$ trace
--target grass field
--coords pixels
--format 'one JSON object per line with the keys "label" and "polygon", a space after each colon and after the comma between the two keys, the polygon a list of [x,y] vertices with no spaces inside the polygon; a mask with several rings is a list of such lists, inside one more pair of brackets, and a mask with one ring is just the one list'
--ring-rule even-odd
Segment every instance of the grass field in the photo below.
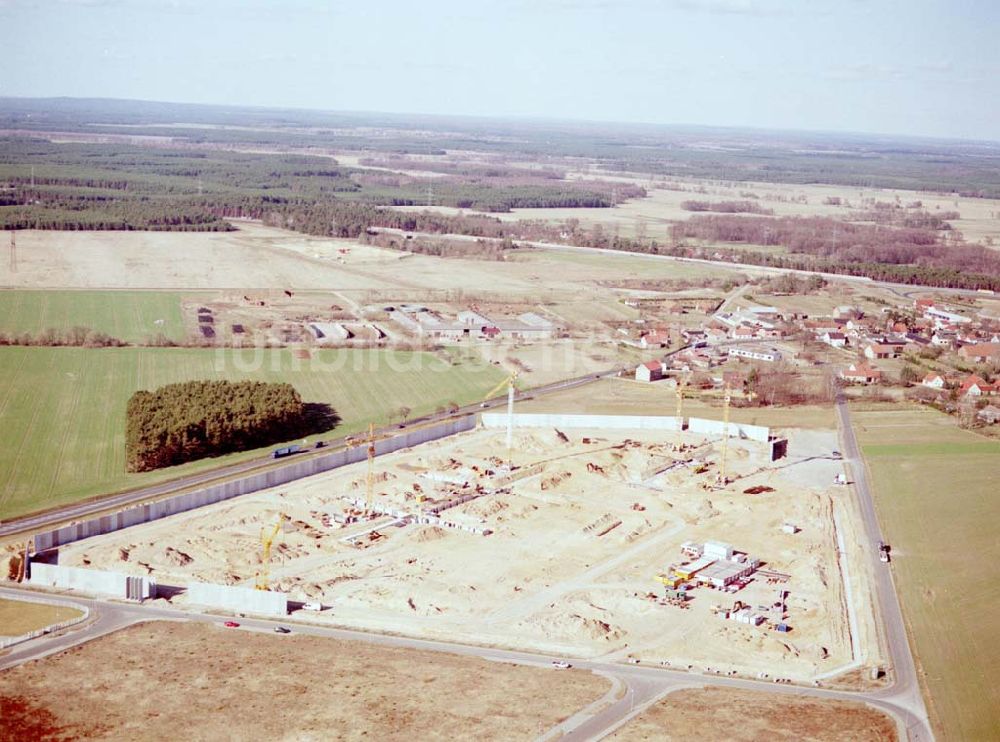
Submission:
{"label": "grass field", "polygon": [[337,434],[359,431],[370,421],[383,424],[402,404],[412,409],[413,416],[430,412],[452,400],[460,405],[476,401],[502,378],[502,372],[491,366],[469,364],[452,366],[429,354],[366,350],[327,350],[314,353],[311,360],[299,360],[291,350],[223,350],[134,348],[106,349],[0,347],[0,442],[0,519],[90,496],[210,468],[223,462],[218,458],[140,475],[127,475],[124,470],[124,410],[129,396],[138,389],[152,389],[167,383],[193,379],[252,379],[293,383],[305,401],[330,403],[342,419]]}
{"label": "grass field", "polygon": [[6,599],[0,598],[0,636],[17,636],[81,616],[81,612],[71,607]]}
{"label": "grass field", "polygon": [[0,674],[0,740],[127,739],[158,740],[455,740],[534,739],[608,691],[608,680],[582,670],[557,671],[435,652],[385,647],[361,641],[345,641],[294,634],[283,636],[203,624],[166,622],[137,625]]}
{"label": "grass field", "polygon": [[887,742],[898,738],[894,721],[881,712],[859,703],[778,696],[760,692],[708,687],[676,691],[648,709],[608,738],[616,742],[677,741],[698,739],[734,742],[753,742],[766,739],[775,742],[840,742],[846,740],[853,742]]}
{"label": "grass field", "polygon": [[[610,379],[555,393],[522,404],[521,412],[564,412],[569,409],[582,414],[674,415],[676,411],[676,397],[674,389],[664,384],[649,384],[623,379]],[[827,429],[837,428],[833,405],[820,406],[743,408],[732,407],[730,417],[733,422],[781,428],[804,428]],[[682,413],[685,417],[698,416],[721,420],[723,415],[721,401],[715,400],[711,403],[693,396],[694,392],[687,390]]]}
{"label": "grass field", "polygon": [[1000,650],[994,638],[1000,634],[1000,593],[993,561],[1000,556],[995,525],[1000,511],[1000,445],[958,428],[950,417],[923,408],[853,412],[854,425],[872,476],[880,521],[894,553],[893,567],[897,587],[929,696],[930,710],[939,738],[961,740],[994,738],[1000,725],[1000,690],[995,682],[1000,670]]}
{"label": "grass field", "polygon": [[139,342],[160,333],[174,340],[181,340],[184,336],[180,294],[174,292],[1,290],[0,295],[0,333],[10,334],[25,333],[37,334],[47,329],[66,330],[75,326],[82,326],[106,333],[126,342]]}

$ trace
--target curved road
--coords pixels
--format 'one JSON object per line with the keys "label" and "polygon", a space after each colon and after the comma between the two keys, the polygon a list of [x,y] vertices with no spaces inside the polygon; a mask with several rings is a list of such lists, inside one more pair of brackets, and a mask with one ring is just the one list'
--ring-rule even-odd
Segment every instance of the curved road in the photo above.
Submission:
{"label": "curved road", "polygon": [[878,612],[882,619],[894,682],[890,689],[870,694],[876,698],[889,698],[908,711],[907,723],[911,740],[929,740],[933,739],[901,610],[891,568],[878,560],[876,544],[883,539],[868,481],[867,471],[851,425],[849,409],[844,395],[839,393],[836,404],[843,456],[849,467],[868,540],[868,551],[874,566],[873,570],[875,591],[878,603]]}
{"label": "curved road", "polygon": [[[590,708],[591,713],[578,713],[543,736],[572,740],[597,740],[612,732],[653,703],[673,691],[688,687],[715,686],[810,697],[823,700],[842,700],[867,703],[890,714],[905,725],[911,740],[931,740],[921,732],[921,719],[910,709],[905,692],[901,697],[894,689],[873,693],[860,693],[772,683],[602,661],[574,660],[574,667],[616,679],[624,686],[624,695],[603,708]],[[175,620],[220,624],[226,618],[157,606],[75,597],[65,602],[88,606],[94,619],[75,629],[35,639],[13,647],[7,655],[0,657],[0,671],[65,650],[133,624],[151,620]],[[548,668],[554,657],[535,653],[489,648],[459,643],[417,639],[257,618],[239,618],[240,629],[269,632],[279,625],[289,625],[299,634],[353,641],[362,641],[385,646],[435,651],[490,660]],[[15,599],[26,591],[37,597],[39,592],[18,588],[0,588],[0,596]]]}

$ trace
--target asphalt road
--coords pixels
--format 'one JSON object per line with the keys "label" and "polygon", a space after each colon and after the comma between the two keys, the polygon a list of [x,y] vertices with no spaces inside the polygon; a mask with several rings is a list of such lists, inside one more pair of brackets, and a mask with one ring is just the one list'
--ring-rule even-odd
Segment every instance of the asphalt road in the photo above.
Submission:
{"label": "asphalt road", "polygon": [[875,593],[884,629],[894,682],[890,689],[872,695],[885,694],[908,712],[908,728],[911,740],[933,740],[926,708],[923,699],[890,565],[879,561],[877,543],[883,539],[871,492],[866,469],[850,420],[850,414],[844,395],[839,395],[836,404],[843,456],[849,466],[854,489],[859,503],[875,577]]}
{"label": "asphalt road", "polygon": [[[910,740],[932,740],[924,720],[911,707],[912,699],[906,688],[893,688],[873,693],[861,693],[773,683],[673,670],[660,667],[601,661],[571,660],[575,667],[617,679],[625,688],[621,698],[588,714],[573,715],[572,727],[553,729],[565,740],[599,740],[672,691],[691,687],[716,686],[822,699],[864,702],[901,720],[908,729]],[[0,659],[0,671],[65,650],[133,624],[151,620],[178,620],[201,623],[221,624],[226,618],[158,606],[97,599],[55,597],[55,602],[85,606],[91,610],[91,621],[55,635],[44,636],[16,646]],[[459,643],[416,639],[257,618],[239,618],[239,629],[272,633],[275,626],[286,625],[298,634],[370,643],[385,646],[442,652],[494,661],[549,668],[554,656],[476,646]],[[0,596],[14,599],[27,592],[37,597],[40,593],[24,588],[0,588]],[[558,682],[558,670],[552,669],[554,682]]]}

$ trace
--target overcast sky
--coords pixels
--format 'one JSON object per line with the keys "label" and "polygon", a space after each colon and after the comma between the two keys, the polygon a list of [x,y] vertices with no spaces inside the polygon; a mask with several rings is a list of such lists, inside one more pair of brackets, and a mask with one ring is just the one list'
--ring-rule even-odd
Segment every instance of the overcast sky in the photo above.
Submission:
{"label": "overcast sky", "polygon": [[499,0],[354,0],[0,0],[0,96],[76,96],[352,110],[515,116],[913,134],[1000,140],[1000,0]]}

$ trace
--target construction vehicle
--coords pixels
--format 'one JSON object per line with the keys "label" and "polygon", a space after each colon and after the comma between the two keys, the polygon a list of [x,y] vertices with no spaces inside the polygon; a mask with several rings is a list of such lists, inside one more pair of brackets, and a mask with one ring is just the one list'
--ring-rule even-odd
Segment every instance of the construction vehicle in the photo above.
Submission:
{"label": "construction vehicle", "polygon": [[270,590],[270,573],[269,569],[272,546],[275,539],[280,531],[285,520],[290,519],[285,513],[279,513],[278,520],[270,531],[266,531],[263,526],[261,529],[260,538],[262,549],[261,559],[262,561],[261,567],[256,576],[256,589],[264,591]]}
{"label": "construction vehicle", "polygon": [[890,549],[889,545],[879,540],[878,544],[879,560],[883,563],[890,563]]}
{"label": "construction vehicle", "polygon": [[484,402],[499,392],[506,384],[507,388],[507,414],[506,437],[507,464],[508,468],[512,468],[512,439],[513,417],[513,409],[514,397],[516,388],[515,384],[519,374],[519,371],[515,371],[498,384],[484,396]]}

